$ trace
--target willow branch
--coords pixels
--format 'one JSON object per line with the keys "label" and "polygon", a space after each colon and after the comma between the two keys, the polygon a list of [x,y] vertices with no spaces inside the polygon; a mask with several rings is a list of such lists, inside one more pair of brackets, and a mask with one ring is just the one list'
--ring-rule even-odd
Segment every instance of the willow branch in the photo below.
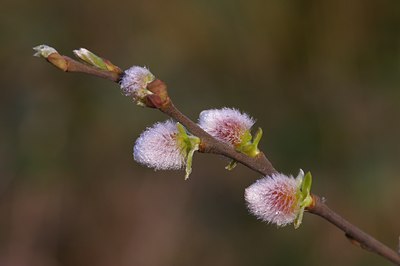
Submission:
{"label": "willow branch", "polygon": [[[103,69],[77,61],[67,56],[59,54],[55,49],[46,45],[40,45],[33,48],[36,52],[33,56],[43,57],[50,63],[54,66],[61,70],[65,72],[76,72],[83,73],[110,80],[115,82],[119,82],[122,73],[121,69],[105,59],[98,57],[92,53],[88,51],[86,51],[90,53],[89,56],[93,56],[97,59],[101,60],[104,65],[102,65]],[[76,50],[75,52],[81,52]]]}
{"label": "willow branch", "polygon": [[[65,66],[62,70],[66,72],[74,72],[83,73],[101,78],[110,80],[114,82],[118,82],[120,78],[119,74],[114,72],[102,70],[90,66],[75,60],[67,56],[62,56],[62,59],[65,64]],[[47,60],[50,61],[50,59]]]}
{"label": "willow branch", "polygon": [[[176,108],[167,94],[165,85],[161,80],[156,80],[147,87],[154,87],[149,90],[164,96],[167,101],[163,102],[153,95],[149,96],[149,105],[158,109],[170,117],[184,125],[189,132],[201,139],[201,142],[199,151],[205,153],[219,154],[241,163],[251,169],[265,176],[270,175],[277,172],[264,153],[260,152],[257,156],[253,158],[237,151],[230,146],[216,139],[200,128],[197,124],[187,117]],[[344,232],[346,237],[359,244],[360,247],[366,250],[377,254],[400,266],[400,254],[388,247],[343,218],[331,209],[323,202],[319,196],[313,194],[313,204],[307,208],[307,211],[318,216],[323,218]],[[105,71],[82,63],[57,53],[53,53],[46,57],[47,61],[66,72],[79,72],[107,79],[118,83],[123,73],[117,69],[116,71]],[[160,89],[160,84],[165,87]]]}
{"label": "willow branch", "polygon": [[65,61],[67,65],[66,66],[65,72],[76,72],[83,73],[110,80],[114,82],[118,82],[120,78],[119,74],[114,72],[102,70],[86,65],[71,58],[66,56],[62,56]]}
{"label": "willow branch", "polygon": [[400,265],[400,256],[399,254],[371,236],[352,224],[343,218],[327,206],[321,198],[317,195],[313,195],[313,205],[306,209],[311,213],[317,215],[325,219],[337,227],[345,233],[345,236],[357,244],[362,248],[368,251],[376,253],[381,256],[386,258],[395,264]]}

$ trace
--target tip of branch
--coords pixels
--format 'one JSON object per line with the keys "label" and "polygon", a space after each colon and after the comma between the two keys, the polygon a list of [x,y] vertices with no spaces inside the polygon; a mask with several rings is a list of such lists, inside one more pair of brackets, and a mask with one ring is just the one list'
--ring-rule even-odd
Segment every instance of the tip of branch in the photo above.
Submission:
{"label": "tip of branch", "polygon": [[43,44],[35,47],[33,47],[33,50],[37,52],[32,56],[39,57],[48,58],[49,56],[50,55],[54,53],[58,53],[57,50],[52,47],[51,47],[47,45]]}

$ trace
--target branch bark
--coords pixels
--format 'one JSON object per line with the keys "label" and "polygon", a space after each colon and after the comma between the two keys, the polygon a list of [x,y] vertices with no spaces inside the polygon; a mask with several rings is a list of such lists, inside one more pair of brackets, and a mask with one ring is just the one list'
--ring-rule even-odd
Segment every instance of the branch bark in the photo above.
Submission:
{"label": "branch bark", "polygon": [[327,206],[321,198],[317,195],[313,195],[313,205],[306,209],[311,213],[317,215],[325,219],[337,227],[345,233],[345,236],[359,244],[360,247],[368,251],[373,252],[386,258],[395,264],[400,265],[400,255],[395,251],[391,249],[371,236],[349,222],[343,218]]}
{"label": "branch bark", "polygon": [[119,82],[122,72],[110,71],[102,70],[92,66],[82,63],[71,58],[67,56],[61,55],[56,51],[44,57],[50,63],[59,69],[65,72],[75,72],[82,73],[102,78],[110,80],[115,82]]}
{"label": "branch bark", "polygon": [[83,73],[99,77],[101,78],[110,80],[114,82],[119,82],[119,80],[121,75],[115,72],[101,70],[87,65],[66,56],[62,56],[65,61],[67,65],[65,72],[76,72]]}

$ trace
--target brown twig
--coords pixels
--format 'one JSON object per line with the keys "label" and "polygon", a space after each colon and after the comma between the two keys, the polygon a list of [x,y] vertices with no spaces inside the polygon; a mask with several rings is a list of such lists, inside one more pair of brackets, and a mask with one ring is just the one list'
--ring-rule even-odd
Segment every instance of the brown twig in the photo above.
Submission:
{"label": "brown twig", "polygon": [[50,63],[61,70],[65,72],[76,72],[83,73],[91,75],[110,80],[118,83],[122,73],[117,66],[113,71],[102,70],[98,68],[82,63],[71,58],[60,54],[54,49],[50,47],[45,48],[53,49],[47,54],[44,52],[39,51],[38,47],[33,48],[39,52],[34,55],[43,57]]}
{"label": "brown twig", "polygon": [[346,220],[339,215],[328,207],[318,195],[313,195],[313,205],[306,209],[311,213],[317,215],[325,219],[343,231],[347,237],[359,244],[360,247],[368,251],[376,253],[386,258],[395,264],[400,265],[400,255],[395,251],[391,249],[363,231]]}
{"label": "brown twig", "polygon": [[[167,96],[166,101],[159,104],[157,100],[151,99],[154,106],[167,115],[179,122],[186,127],[189,132],[201,139],[200,152],[219,154],[241,163],[253,170],[263,175],[270,175],[277,172],[262,151],[258,156],[252,158],[242,153],[238,152],[228,145],[215,139],[203,130],[195,123],[178,110]],[[400,254],[380,242],[354,225],[350,223],[332,210],[323,202],[319,196],[313,194],[313,204],[307,208],[307,211],[323,218],[331,223],[344,232],[347,237],[357,242],[364,249],[378,254],[396,264],[400,266]],[[100,70],[94,67],[81,63],[66,56],[62,56],[57,53],[47,57],[48,61],[65,72],[77,72],[84,73],[107,79],[115,82],[119,82],[122,73]],[[158,79],[154,82],[160,82]]]}
{"label": "brown twig", "polygon": [[83,73],[91,75],[110,80],[115,82],[119,82],[120,76],[118,73],[114,72],[101,70],[84,64],[66,56],[62,56],[65,61],[67,65],[66,69],[63,71],[68,72],[76,72]]}

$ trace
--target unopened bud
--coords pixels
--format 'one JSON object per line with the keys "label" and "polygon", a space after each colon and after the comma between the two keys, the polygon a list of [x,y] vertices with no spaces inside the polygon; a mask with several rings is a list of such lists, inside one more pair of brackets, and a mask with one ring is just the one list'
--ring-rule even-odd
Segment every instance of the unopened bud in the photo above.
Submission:
{"label": "unopened bud", "polygon": [[147,85],[153,81],[154,81],[155,77],[146,67],[133,66],[125,71],[120,82],[121,90],[122,88],[122,93],[126,96],[132,97],[133,100],[139,105],[146,106],[146,97],[154,93],[147,89]]}
{"label": "unopened bud", "polygon": [[81,49],[73,50],[74,55],[83,61],[90,65],[102,70],[108,71],[108,70],[103,58],[100,57],[88,50],[84,48],[79,48]]}
{"label": "unopened bud", "polygon": [[47,45],[40,45],[33,48],[33,49],[37,52],[33,55],[37,57],[42,57],[46,59],[49,62],[58,68],[64,71],[67,71],[68,65],[64,57],[58,53],[56,49]]}

